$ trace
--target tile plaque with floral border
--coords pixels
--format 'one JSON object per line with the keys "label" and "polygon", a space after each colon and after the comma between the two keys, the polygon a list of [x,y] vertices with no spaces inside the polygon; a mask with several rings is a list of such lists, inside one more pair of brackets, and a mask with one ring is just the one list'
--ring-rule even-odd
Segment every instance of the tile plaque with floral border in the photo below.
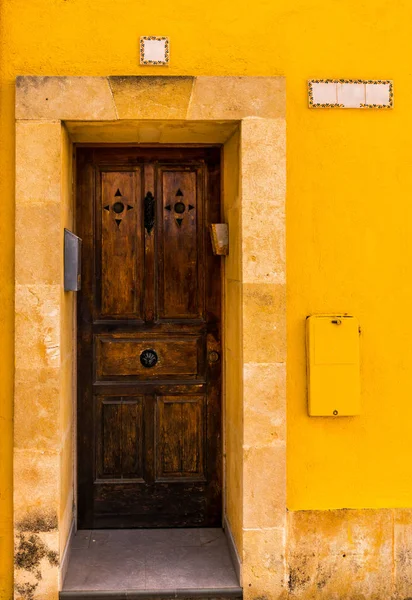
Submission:
{"label": "tile plaque with floral border", "polygon": [[308,92],[309,108],[364,108],[387,109],[393,108],[393,82],[389,80],[334,79],[313,79],[308,81]]}
{"label": "tile plaque with floral border", "polygon": [[140,39],[140,65],[151,65],[164,66],[169,64],[170,52],[170,47],[169,38],[165,36],[142,36]]}

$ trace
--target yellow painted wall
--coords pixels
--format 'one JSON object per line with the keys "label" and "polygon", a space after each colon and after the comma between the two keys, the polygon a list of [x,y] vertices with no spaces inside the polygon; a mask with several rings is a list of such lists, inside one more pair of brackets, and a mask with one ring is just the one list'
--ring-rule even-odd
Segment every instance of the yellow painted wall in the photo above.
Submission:
{"label": "yellow painted wall", "polygon": [[[288,188],[287,207],[288,336],[288,508],[379,507],[412,506],[412,451],[410,430],[412,419],[412,328],[409,317],[411,303],[412,223],[410,148],[412,79],[408,61],[412,6],[409,0],[258,0],[254,2],[167,0],[116,0],[3,0],[0,7],[0,196],[1,200],[0,243],[0,599],[9,600],[11,577],[11,433],[13,374],[13,308],[14,150],[13,125],[14,79],[16,75],[125,75],[136,74],[205,75],[286,75],[287,81]],[[358,315],[362,328],[362,417],[342,419],[310,419],[306,416],[305,391],[304,319],[309,313],[345,311]],[[395,83],[395,107],[394,111],[307,110],[306,81],[309,77],[392,78]],[[167,34],[171,39],[171,65],[167,68],[138,67],[138,35]],[[264,198],[255,198],[261,205],[264,219]]]}

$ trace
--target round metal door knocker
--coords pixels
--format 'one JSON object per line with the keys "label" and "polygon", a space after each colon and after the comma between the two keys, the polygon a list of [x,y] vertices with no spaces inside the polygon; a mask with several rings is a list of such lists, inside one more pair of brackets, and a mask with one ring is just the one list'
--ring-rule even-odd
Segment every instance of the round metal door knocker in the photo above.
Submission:
{"label": "round metal door knocker", "polygon": [[143,367],[147,368],[151,368],[155,366],[157,364],[158,360],[158,356],[156,352],[152,349],[145,349],[140,355],[140,361]]}
{"label": "round metal door knocker", "polygon": [[219,353],[215,351],[211,351],[210,353],[209,351],[208,357],[209,363],[215,363],[219,361]]}

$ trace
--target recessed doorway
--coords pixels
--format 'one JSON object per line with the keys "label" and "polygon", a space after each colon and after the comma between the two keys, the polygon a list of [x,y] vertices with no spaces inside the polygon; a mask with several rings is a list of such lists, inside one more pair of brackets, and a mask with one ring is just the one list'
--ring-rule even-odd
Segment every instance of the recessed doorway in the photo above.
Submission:
{"label": "recessed doorway", "polygon": [[213,255],[209,234],[209,224],[220,221],[220,147],[77,147],[77,233],[83,239],[82,288],[78,299],[78,529],[220,527],[222,522],[221,354],[221,258]]}

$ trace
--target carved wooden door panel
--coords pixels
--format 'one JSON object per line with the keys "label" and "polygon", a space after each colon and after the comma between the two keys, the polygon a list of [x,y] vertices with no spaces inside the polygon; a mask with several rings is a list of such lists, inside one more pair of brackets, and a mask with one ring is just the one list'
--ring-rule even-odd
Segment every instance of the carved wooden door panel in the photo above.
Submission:
{"label": "carved wooden door panel", "polygon": [[220,258],[213,256],[208,232],[209,224],[220,221],[220,148],[106,148],[78,147],[77,152],[77,232],[83,240],[82,289],[78,297],[78,498],[80,528],[103,528],[221,526],[221,362],[220,323],[221,297]]}

